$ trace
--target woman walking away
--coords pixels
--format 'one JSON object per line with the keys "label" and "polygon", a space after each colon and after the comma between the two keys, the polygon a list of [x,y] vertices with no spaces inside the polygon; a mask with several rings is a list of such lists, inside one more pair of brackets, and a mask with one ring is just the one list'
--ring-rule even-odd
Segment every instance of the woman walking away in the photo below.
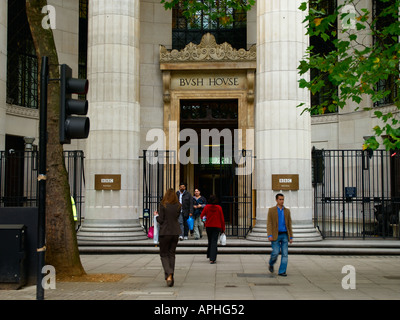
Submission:
{"label": "woman walking away", "polygon": [[225,232],[225,224],[223,212],[221,206],[216,204],[219,202],[215,195],[211,195],[208,204],[204,208],[201,214],[202,221],[205,216],[205,225],[208,238],[207,258],[209,258],[211,264],[216,263],[217,251],[217,245],[219,234]]}
{"label": "woman walking away", "polygon": [[194,215],[193,213],[194,221],[194,230],[195,240],[202,238],[203,228],[203,223],[201,220],[201,213],[206,204],[206,199],[202,196],[200,194],[200,190],[195,188],[194,193],[193,201]]}
{"label": "woman walking away", "polygon": [[181,205],[174,190],[175,189],[168,189],[165,194],[159,206],[159,212],[154,212],[154,214],[157,218],[157,221],[160,225],[159,236],[160,256],[165,275],[165,279],[168,286],[172,287],[174,284],[175,254],[179,236],[181,232],[179,221],[179,217],[181,209]]}

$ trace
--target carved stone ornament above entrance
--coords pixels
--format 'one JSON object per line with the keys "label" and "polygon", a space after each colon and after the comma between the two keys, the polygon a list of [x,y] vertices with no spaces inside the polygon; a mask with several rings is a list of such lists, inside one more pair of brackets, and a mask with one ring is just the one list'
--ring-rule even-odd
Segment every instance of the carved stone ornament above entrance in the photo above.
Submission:
{"label": "carved stone ornament above entrance", "polygon": [[243,49],[234,49],[229,43],[217,44],[215,38],[212,34],[208,33],[203,36],[201,41],[198,45],[190,43],[183,49],[179,51],[175,49],[171,50],[167,50],[164,46],[160,45],[160,63],[185,62],[223,62],[256,61],[256,45],[251,46],[249,50]]}

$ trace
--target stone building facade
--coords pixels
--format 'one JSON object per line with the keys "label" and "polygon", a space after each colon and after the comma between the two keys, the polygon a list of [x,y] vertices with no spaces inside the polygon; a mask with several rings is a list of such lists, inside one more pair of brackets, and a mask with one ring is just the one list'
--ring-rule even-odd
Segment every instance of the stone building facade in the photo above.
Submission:
{"label": "stone building facade", "polygon": [[[302,241],[316,241],[322,239],[313,224],[313,191],[311,179],[311,150],[313,146],[322,149],[361,149],[365,136],[369,136],[376,121],[371,110],[354,112],[352,103],[336,113],[312,116],[302,113],[297,105],[303,102],[310,104],[310,93],[298,87],[298,63],[303,57],[310,41],[303,24],[304,14],[299,8],[301,0],[259,1],[246,15],[244,46],[240,49],[218,41],[214,35],[204,32],[196,43],[188,44],[174,49],[172,28],[176,24],[174,13],[164,9],[159,0],[123,0],[119,1],[89,0],[87,15],[87,53],[86,70],[90,85],[87,98],[89,102],[90,134],[88,140],[77,140],[64,147],[70,150],[84,150],[86,175],[84,221],[77,238],[83,244],[105,244],[126,243],[147,237],[142,229],[143,203],[143,151],[155,145],[155,138],[148,133],[161,132],[165,134],[165,148],[179,152],[180,140],[171,132],[180,132],[181,125],[190,130],[190,121],[182,122],[182,104],[205,102],[233,102],[235,115],[229,125],[231,130],[241,130],[240,147],[252,151],[255,157],[252,180],[252,230],[246,237],[251,240],[265,240],[267,211],[275,202],[275,195],[278,191],[273,185],[272,175],[290,175],[298,178],[298,187],[285,192],[285,203],[291,209],[296,238]],[[5,150],[7,137],[35,137],[38,141],[38,109],[19,106],[7,98],[7,54],[11,54],[7,47],[9,28],[8,1],[1,1],[0,9],[0,150]],[[80,62],[80,34],[79,23],[82,0],[47,0],[56,10],[56,27],[53,31],[60,62],[68,64],[77,76]],[[178,160],[175,183],[183,179],[192,193],[197,186],[196,173],[202,172],[199,164],[180,165]],[[120,190],[97,190],[94,176],[111,174],[121,176]],[[363,0],[358,5],[372,7],[371,1]],[[193,128],[199,130],[202,126],[194,124]],[[362,104],[371,105],[371,101],[365,100]],[[222,121],[217,129],[224,130]],[[394,108],[389,105],[381,108]]]}

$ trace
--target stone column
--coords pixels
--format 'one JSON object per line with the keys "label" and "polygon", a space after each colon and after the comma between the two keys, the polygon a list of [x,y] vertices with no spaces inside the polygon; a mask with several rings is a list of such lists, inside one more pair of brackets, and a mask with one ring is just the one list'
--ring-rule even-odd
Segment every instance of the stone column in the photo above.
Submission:
{"label": "stone column", "polygon": [[299,174],[299,190],[282,192],[285,196],[285,206],[290,207],[293,224],[294,241],[305,241],[322,240],[319,234],[312,225],[313,205],[313,200],[311,178],[311,123],[309,114],[300,115],[302,109],[295,107],[302,102],[309,103],[309,92],[299,88],[298,82],[299,78],[297,67],[306,50],[309,41],[303,23],[304,13],[298,9],[303,0],[281,0],[279,1],[257,1],[257,64],[256,87],[255,131],[256,147],[256,209],[256,225],[248,239],[252,240],[267,241],[266,225],[268,208],[276,205],[275,196],[279,191],[272,190],[272,174]]}
{"label": "stone column", "polygon": [[6,86],[7,64],[7,10],[7,5],[8,1],[0,1],[0,151],[5,151],[6,119]]}
{"label": "stone column", "polygon": [[[139,68],[140,0],[111,1],[101,0],[91,0],[89,4],[88,69],[89,90],[88,94],[89,108],[89,115],[91,123],[90,133],[85,150],[86,160],[85,172],[86,176],[85,220],[78,234],[78,241],[79,245],[92,244],[128,244],[136,240],[146,239],[145,234],[139,223],[139,188],[140,184],[139,171],[140,123],[139,88]],[[116,174],[121,175],[121,190],[95,190],[95,174]]]}

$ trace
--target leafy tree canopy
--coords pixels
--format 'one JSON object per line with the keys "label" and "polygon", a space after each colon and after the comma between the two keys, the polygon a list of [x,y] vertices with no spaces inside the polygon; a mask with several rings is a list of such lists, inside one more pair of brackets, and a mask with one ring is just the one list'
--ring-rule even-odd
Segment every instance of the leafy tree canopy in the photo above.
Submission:
{"label": "leafy tree canopy", "polygon": [[[371,12],[368,8],[360,8],[360,0],[345,0],[330,12],[326,10],[326,0],[310,0],[302,3],[299,9],[308,12],[304,21],[307,27],[307,34],[311,37],[319,37],[328,47],[333,45],[333,49],[328,52],[315,50],[313,46],[309,47],[306,55],[300,63],[298,69],[300,75],[305,76],[299,82],[300,87],[309,89],[313,95],[323,92],[329,99],[321,99],[320,103],[305,108],[304,111],[322,114],[327,110],[335,111],[352,101],[356,106],[355,110],[359,110],[361,101],[369,97],[373,105],[362,109],[371,110],[382,123],[373,128],[374,136],[366,141],[362,148],[376,149],[380,146],[376,139],[379,135],[384,138],[383,143],[387,150],[400,149],[400,128],[399,124],[400,104],[399,86],[400,82],[399,66],[400,50],[399,38],[400,34],[400,27],[399,14],[400,0],[376,0],[375,11]],[[389,112],[387,108],[375,108],[383,101],[387,101],[396,107]],[[305,75],[311,70],[317,70],[309,80]]]}

